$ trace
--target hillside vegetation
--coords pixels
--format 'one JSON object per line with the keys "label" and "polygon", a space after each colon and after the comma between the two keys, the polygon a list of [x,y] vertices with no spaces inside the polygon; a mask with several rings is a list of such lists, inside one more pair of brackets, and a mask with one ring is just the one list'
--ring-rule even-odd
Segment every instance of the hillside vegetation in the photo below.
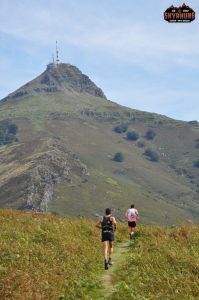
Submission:
{"label": "hillside vegetation", "polygon": [[129,299],[136,300],[194,300],[199,299],[199,226],[187,226],[168,228],[157,226],[142,226],[139,230],[130,246],[129,254],[128,258],[121,268],[117,272],[114,277],[115,285],[115,291],[109,299],[116,300],[125,300]]}
{"label": "hillside vegetation", "polygon": [[8,210],[0,210],[0,299],[8,300],[41,300],[58,299],[62,300],[69,299],[92,299],[85,296],[91,293],[93,288],[98,286],[97,276],[102,266],[100,240],[99,235],[93,223],[84,219],[62,218],[40,213],[31,213]]}
{"label": "hillside vegetation", "polygon": [[[95,223],[81,218],[62,217],[54,216],[44,213],[30,213],[11,210],[0,210],[0,299],[7,300],[74,300],[78,299],[89,300],[106,299],[106,292],[103,287],[102,279],[104,273],[108,274],[109,270],[104,272],[100,238],[100,231],[95,227]],[[113,255],[114,269],[113,277],[107,287],[109,292],[113,287],[113,293],[107,298],[114,300],[120,299],[151,300],[167,299],[172,300],[186,300],[199,299],[199,231],[197,226],[186,226],[169,228],[158,226],[140,225],[135,238],[126,249],[125,259],[122,257],[122,264]],[[116,234],[115,254],[125,244],[128,236],[126,224],[119,224]]]}
{"label": "hillside vegetation", "polygon": [[[114,213],[120,220],[124,219],[124,212],[131,202],[135,202],[137,207],[143,208],[142,221],[148,223],[174,224],[184,222],[198,222],[199,216],[199,203],[198,199],[199,185],[198,150],[199,126],[198,122],[184,122],[171,119],[165,116],[140,111],[124,107],[106,99],[105,95],[91,80],[75,67],[68,64],[61,64],[57,66],[49,67],[39,76],[14,92],[0,102],[0,122],[7,120],[12,124],[16,124],[16,136],[8,132],[10,137],[15,137],[16,141],[12,144],[0,145],[0,207],[35,209],[39,211],[49,211],[64,215],[83,216],[93,218],[106,206],[114,208]],[[4,143],[9,138],[2,134]],[[119,152],[119,159],[114,157]]]}
{"label": "hillside vegetation", "polygon": [[10,144],[17,141],[16,134],[18,129],[17,128],[16,124],[12,123],[8,120],[3,120],[5,121],[0,121],[0,146],[3,145]]}

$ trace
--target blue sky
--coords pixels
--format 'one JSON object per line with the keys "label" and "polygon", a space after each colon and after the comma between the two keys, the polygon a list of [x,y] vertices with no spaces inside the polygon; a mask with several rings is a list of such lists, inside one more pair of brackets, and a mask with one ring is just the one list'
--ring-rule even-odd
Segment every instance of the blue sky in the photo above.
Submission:
{"label": "blue sky", "polygon": [[163,20],[163,11],[171,5],[180,6],[183,2],[171,0],[141,0],[137,1],[131,0],[43,0],[0,0],[0,99],[40,74],[45,69],[46,65],[50,61],[55,48],[55,41],[58,40],[61,61],[76,65],[81,71],[89,76],[97,85],[101,87],[109,99],[129,107],[146,111],[160,113],[180,120],[199,120],[199,15],[199,4],[197,0],[184,2],[196,11],[196,20],[188,24],[169,24]]}

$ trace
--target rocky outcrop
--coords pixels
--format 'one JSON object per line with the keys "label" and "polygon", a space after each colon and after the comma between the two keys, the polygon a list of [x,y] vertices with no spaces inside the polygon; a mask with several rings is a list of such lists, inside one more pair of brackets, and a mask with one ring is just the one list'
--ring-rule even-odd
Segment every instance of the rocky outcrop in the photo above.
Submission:
{"label": "rocky outcrop", "polygon": [[106,100],[106,97],[103,92],[100,88],[96,86],[94,82],[92,82],[88,76],[83,74],[77,67],[69,64],[60,64],[56,66],[56,67],[51,64],[53,66],[49,68],[43,73],[41,81],[46,83],[47,84],[58,84],[61,88],[65,88],[80,93],[87,93],[93,95],[97,97],[105,98]]}
{"label": "rocky outcrop", "polygon": [[72,65],[68,64],[62,64],[56,65],[52,63],[48,65],[46,70],[39,76],[30,82],[29,82],[11,94],[7,97],[2,100],[6,101],[12,98],[12,99],[21,97],[29,95],[34,95],[38,93],[53,93],[64,92],[69,91],[67,92],[86,93],[98,97],[106,99],[106,97],[101,89],[95,85],[95,83],[91,81],[89,77],[85,75],[76,67]]}
{"label": "rocky outcrop", "polygon": [[87,166],[75,155],[66,149],[67,148],[56,141],[52,141],[44,153],[34,159],[32,156],[26,161],[33,160],[33,164],[31,166],[26,172],[21,174],[13,180],[12,178],[1,185],[0,196],[2,199],[6,198],[5,204],[1,202],[1,207],[7,207],[7,203],[9,203],[9,207],[13,207],[21,209],[30,209],[38,211],[47,211],[49,202],[53,201],[53,196],[54,186],[61,181],[65,180],[66,184],[71,184],[74,175],[84,178],[89,176],[89,172]]}
{"label": "rocky outcrop", "polygon": [[41,211],[47,211],[48,207],[48,203],[53,200],[53,189],[54,185],[58,183],[62,180],[66,180],[66,182],[71,182],[73,175],[78,173],[78,175],[83,177],[90,175],[87,166],[81,162],[81,160],[65,149],[62,148],[57,145],[52,147],[48,154],[45,154],[29,172],[29,185],[27,191],[27,201],[24,208],[28,208],[35,209]]}

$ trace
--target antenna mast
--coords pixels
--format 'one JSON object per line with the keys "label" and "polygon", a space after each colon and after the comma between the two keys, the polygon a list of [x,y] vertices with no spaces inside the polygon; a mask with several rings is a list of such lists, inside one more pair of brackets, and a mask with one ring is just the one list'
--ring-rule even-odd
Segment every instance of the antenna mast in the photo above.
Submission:
{"label": "antenna mast", "polygon": [[57,42],[56,40],[56,64],[58,65],[60,60],[59,59],[59,52]]}

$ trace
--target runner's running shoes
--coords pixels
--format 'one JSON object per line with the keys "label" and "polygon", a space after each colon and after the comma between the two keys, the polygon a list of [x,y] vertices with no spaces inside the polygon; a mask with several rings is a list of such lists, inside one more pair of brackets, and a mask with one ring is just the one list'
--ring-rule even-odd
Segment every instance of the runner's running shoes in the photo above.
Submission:
{"label": "runner's running shoes", "polygon": [[108,262],[109,261],[105,260],[104,261],[105,270],[108,270],[109,266]]}

